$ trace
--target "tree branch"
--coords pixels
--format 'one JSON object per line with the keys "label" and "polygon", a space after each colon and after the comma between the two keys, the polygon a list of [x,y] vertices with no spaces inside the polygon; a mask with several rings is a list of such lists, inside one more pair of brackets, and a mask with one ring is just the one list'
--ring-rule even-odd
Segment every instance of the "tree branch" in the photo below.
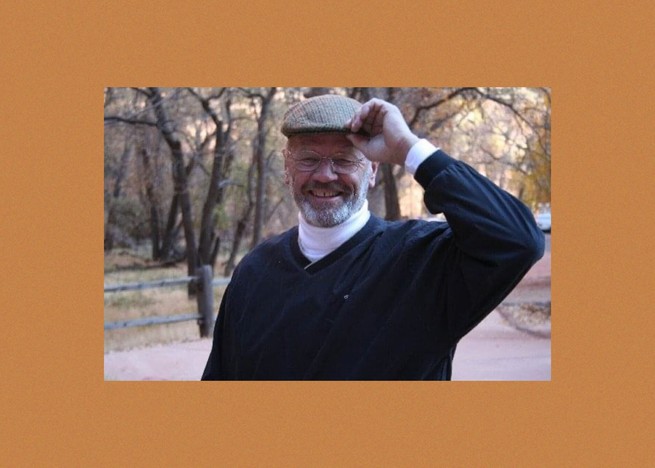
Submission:
{"label": "tree branch", "polygon": [[440,106],[456,97],[472,90],[476,90],[478,88],[472,88],[459,88],[452,92],[447,96],[436,101],[432,103],[416,107],[415,112],[412,118],[408,120],[408,124],[410,128],[413,128],[416,124],[422,113],[428,110],[433,109]]}
{"label": "tree branch", "polygon": [[144,125],[156,127],[157,123],[152,121],[142,120],[130,118],[127,118],[119,116],[105,116],[104,119],[105,124],[120,123],[124,123],[134,125]]}

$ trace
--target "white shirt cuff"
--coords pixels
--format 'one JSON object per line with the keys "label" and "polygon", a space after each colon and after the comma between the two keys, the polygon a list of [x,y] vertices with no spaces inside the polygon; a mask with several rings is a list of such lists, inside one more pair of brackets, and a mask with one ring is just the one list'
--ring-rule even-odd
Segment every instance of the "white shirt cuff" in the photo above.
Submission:
{"label": "white shirt cuff", "polygon": [[406,170],[411,174],[415,175],[417,169],[420,164],[432,154],[439,149],[427,140],[425,139],[421,139],[412,146],[407,155],[405,163]]}

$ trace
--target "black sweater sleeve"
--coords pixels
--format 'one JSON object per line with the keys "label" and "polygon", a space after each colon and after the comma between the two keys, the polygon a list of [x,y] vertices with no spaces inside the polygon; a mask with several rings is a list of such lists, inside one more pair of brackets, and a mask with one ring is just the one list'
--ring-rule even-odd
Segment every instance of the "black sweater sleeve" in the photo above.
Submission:
{"label": "black sweater sleeve", "polygon": [[444,302],[446,313],[447,326],[451,335],[462,337],[504,299],[537,260],[544,254],[544,235],[538,228],[530,211],[522,202],[498,187],[467,165],[452,158],[439,149],[418,167],[415,178],[425,189],[424,200],[431,213],[444,213],[453,234],[451,244],[446,255],[447,267],[443,285],[446,291]]}

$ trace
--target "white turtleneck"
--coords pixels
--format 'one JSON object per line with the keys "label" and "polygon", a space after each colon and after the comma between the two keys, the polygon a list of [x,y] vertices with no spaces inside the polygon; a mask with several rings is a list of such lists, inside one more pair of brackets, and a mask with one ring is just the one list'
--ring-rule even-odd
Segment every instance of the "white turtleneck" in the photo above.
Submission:
{"label": "white turtleneck", "polygon": [[301,213],[299,213],[299,245],[303,255],[313,263],[319,260],[338,248],[364,227],[370,217],[370,213],[368,209],[368,202],[366,199],[360,210],[354,214],[344,222],[336,226],[327,228],[314,226],[309,224]]}

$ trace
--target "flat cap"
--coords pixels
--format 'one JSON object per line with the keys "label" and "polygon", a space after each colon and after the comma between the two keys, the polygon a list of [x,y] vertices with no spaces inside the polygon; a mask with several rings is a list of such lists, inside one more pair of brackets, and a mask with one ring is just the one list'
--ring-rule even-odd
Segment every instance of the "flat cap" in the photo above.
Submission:
{"label": "flat cap", "polygon": [[348,133],[351,131],[344,124],[353,117],[356,111],[361,107],[361,103],[353,99],[340,95],[328,94],[310,98],[295,104],[288,109],[284,116],[281,131],[287,137],[294,135],[308,133]]}

